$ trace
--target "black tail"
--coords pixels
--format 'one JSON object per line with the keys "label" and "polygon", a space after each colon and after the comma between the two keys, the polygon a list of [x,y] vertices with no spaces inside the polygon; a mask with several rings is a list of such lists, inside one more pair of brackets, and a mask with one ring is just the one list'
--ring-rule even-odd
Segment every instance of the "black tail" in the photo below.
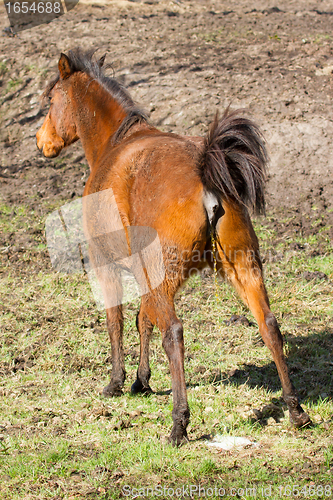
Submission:
{"label": "black tail", "polygon": [[200,168],[202,181],[206,189],[225,199],[233,199],[242,204],[254,209],[258,213],[264,212],[265,206],[264,188],[267,176],[266,171],[267,155],[262,134],[257,125],[250,120],[242,116],[242,110],[231,111],[227,108],[220,120],[217,114],[211,126],[205,141],[203,156]]}

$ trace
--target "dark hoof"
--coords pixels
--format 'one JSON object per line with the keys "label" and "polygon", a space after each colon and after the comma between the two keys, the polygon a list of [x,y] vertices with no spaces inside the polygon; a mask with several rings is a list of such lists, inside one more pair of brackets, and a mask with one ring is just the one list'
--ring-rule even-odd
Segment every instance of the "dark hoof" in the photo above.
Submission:
{"label": "dark hoof", "polygon": [[299,414],[291,413],[290,411],[290,421],[293,426],[297,428],[301,428],[312,424],[312,422],[308,414],[303,411]]}
{"label": "dark hoof", "polygon": [[132,384],[131,389],[131,393],[134,394],[139,394],[139,393],[147,395],[152,394],[153,392],[150,386],[148,384],[148,387],[143,386],[142,382],[138,379]]}
{"label": "dark hoof", "polygon": [[102,395],[105,397],[117,397],[123,395],[123,392],[121,388],[110,383],[103,389]]}
{"label": "dark hoof", "polygon": [[175,430],[173,429],[168,439],[169,442],[172,446],[179,447],[189,442],[186,430],[181,429]]}
{"label": "dark hoof", "polygon": [[295,427],[298,428],[304,427],[312,424],[310,417],[305,413],[303,409],[299,403],[298,398],[293,395],[291,396],[284,396],[284,399],[287,404],[289,411],[289,416],[291,424]]}

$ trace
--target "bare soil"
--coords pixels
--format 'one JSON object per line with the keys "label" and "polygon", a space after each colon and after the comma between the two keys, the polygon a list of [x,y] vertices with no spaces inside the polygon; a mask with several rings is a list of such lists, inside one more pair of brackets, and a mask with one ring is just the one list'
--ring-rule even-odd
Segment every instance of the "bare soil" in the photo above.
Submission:
{"label": "bare soil", "polygon": [[[275,236],[306,236],[320,231],[333,237],[333,148],[331,139],[333,131],[332,104],[333,39],[332,32],[333,11],[330,2],[292,1],[252,1],[237,0],[231,3],[211,0],[191,0],[107,1],[93,2],[82,0],[74,10],[49,24],[21,32],[14,36],[7,32],[1,31],[0,80],[0,194],[2,201],[11,206],[24,204],[42,215],[54,204],[81,195],[88,173],[88,169],[81,145],[77,144],[62,153],[57,160],[44,159],[36,149],[35,135],[43,120],[46,110],[40,108],[40,95],[55,71],[60,53],[78,45],[86,49],[95,47],[100,54],[107,52],[107,62],[112,64],[111,72],[127,87],[138,104],[150,114],[151,121],[164,130],[193,135],[204,135],[217,110],[221,112],[227,106],[247,108],[264,132],[270,153],[270,176],[267,188],[267,225],[274,229]],[[28,246],[34,238],[28,234],[1,235],[0,246]],[[9,24],[1,4],[0,30]]]}

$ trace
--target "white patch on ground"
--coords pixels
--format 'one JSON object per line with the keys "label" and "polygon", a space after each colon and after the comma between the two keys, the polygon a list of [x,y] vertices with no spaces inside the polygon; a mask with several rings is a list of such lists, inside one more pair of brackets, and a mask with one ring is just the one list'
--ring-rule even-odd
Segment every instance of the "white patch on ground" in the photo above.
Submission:
{"label": "white patch on ground", "polygon": [[253,442],[246,438],[241,437],[237,437],[226,435],[216,435],[211,441],[207,443],[208,446],[217,448],[222,449],[226,451],[230,451],[234,448],[243,448],[253,446],[257,446],[256,442]]}
{"label": "white patch on ground", "polygon": [[329,75],[333,73],[333,65],[328,65],[321,69],[317,69],[315,72],[316,76],[324,76]]}

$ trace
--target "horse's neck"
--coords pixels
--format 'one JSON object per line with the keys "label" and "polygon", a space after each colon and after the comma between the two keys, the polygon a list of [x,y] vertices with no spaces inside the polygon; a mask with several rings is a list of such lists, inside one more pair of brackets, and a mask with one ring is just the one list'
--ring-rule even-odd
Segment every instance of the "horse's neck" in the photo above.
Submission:
{"label": "horse's neck", "polygon": [[111,96],[109,92],[105,89],[95,80],[78,88],[75,98],[76,106],[76,119],[77,133],[82,143],[91,172],[98,163],[99,158],[102,156],[112,136],[116,131],[126,116],[126,113],[122,106]]}

